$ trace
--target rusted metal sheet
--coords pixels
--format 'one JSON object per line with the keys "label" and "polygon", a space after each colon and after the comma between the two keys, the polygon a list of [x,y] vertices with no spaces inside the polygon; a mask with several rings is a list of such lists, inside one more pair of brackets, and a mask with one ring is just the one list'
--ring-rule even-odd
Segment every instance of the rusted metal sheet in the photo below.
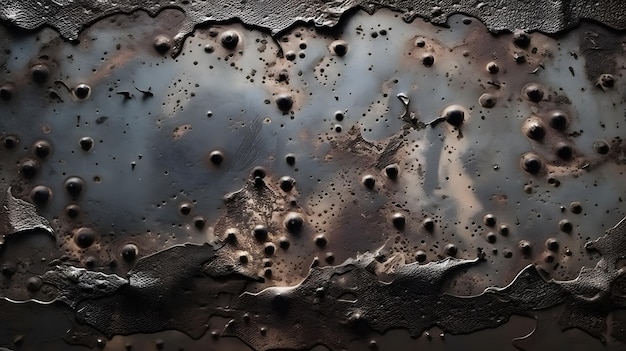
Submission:
{"label": "rusted metal sheet", "polygon": [[[261,18],[260,3],[244,8],[250,16],[202,2],[174,4],[49,3],[45,7],[28,2],[4,5],[0,63],[0,189],[5,193],[1,215],[0,346],[12,349],[122,348],[251,349],[433,348],[452,349],[489,342],[501,348],[622,348],[625,317],[623,198],[623,34],[604,25],[621,28],[618,3],[592,7],[556,2],[531,19],[520,14],[539,9],[518,2],[490,13],[499,4],[467,5],[439,4],[437,12],[424,12],[427,5],[386,4],[399,12],[361,4],[338,4],[336,9],[311,2],[292,16],[293,8]],[[602,19],[604,24],[583,21],[579,27],[552,36],[528,30],[562,31],[584,18]],[[446,22],[444,26],[413,19],[417,15]],[[315,25],[293,23],[297,19],[307,20],[316,8]],[[554,12],[564,17],[554,23],[542,20]],[[213,22],[237,16],[244,24]],[[354,6],[373,11],[349,11],[339,23],[341,14]],[[467,12],[483,20],[461,15],[446,16],[452,12]]]}

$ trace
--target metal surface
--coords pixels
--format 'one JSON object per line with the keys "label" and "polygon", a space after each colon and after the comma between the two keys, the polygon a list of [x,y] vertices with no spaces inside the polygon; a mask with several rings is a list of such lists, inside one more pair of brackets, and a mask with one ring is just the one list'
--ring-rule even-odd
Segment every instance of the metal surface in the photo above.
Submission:
{"label": "metal surface", "polygon": [[[88,12],[58,26],[58,17],[44,15],[42,23],[19,19],[64,9],[109,5],[71,2],[18,11],[6,20],[28,29],[48,22],[62,33],[46,28],[28,33],[2,26],[0,89],[0,189],[5,193],[1,215],[0,345],[12,349],[122,348],[129,342],[133,349],[220,349],[402,348],[459,349],[459,345],[493,343],[501,349],[567,347],[620,349],[624,341],[624,284],[623,181],[623,34],[596,23],[583,22],[580,27],[554,36],[518,31],[494,35],[489,29],[516,29],[515,17],[477,13],[488,26],[473,18],[454,14],[443,27],[421,21],[405,22],[411,11],[352,11],[340,23],[316,21],[333,29],[296,25],[287,11],[272,27],[245,16],[242,23],[212,23],[192,29],[193,25],[222,17],[198,16],[209,5],[192,2],[161,11],[159,7],[101,18]],[[558,32],[576,22],[577,16],[549,28],[539,19],[524,28]],[[593,18],[620,4],[593,7]],[[495,27],[489,15],[512,22]],[[245,25],[270,28],[275,36]],[[611,16],[603,22],[620,28]]]}

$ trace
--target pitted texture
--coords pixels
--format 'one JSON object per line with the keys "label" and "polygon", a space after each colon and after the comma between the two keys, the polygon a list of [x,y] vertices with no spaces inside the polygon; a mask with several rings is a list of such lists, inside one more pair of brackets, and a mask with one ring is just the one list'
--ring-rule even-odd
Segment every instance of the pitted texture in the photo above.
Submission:
{"label": "pitted texture", "polygon": [[273,33],[281,32],[298,22],[312,22],[317,26],[334,27],[346,11],[357,8],[371,13],[384,6],[402,12],[405,20],[410,21],[420,16],[435,23],[444,23],[450,14],[463,13],[479,18],[493,31],[520,29],[555,33],[574,26],[582,19],[591,19],[618,29],[626,29],[626,3],[619,0],[609,0],[600,5],[584,0],[566,0],[536,3],[520,0],[511,1],[493,0],[480,2],[467,0],[459,1],[448,0],[430,1],[409,0],[391,1],[342,1],[330,2],[317,0],[300,2],[265,1],[261,2],[236,1],[228,2],[183,1],[179,2],[165,1],[127,1],[123,2],[105,1],[37,1],[1,0],[0,5],[0,18],[21,28],[32,29],[47,25],[54,27],[67,39],[76,39],[81,30],[93,22],[108,15],[143,10],[154,16],[163,9],[174,8],[182,10],[187,17],[177,37],[178,43],[200,23],[238,19],[247,24],[268,29]]}
{"label": "pitted texture", "polygon": [[216,249],[209,245],[179,245],[162,251],[139,260],[134,269],[128,273],[129,284],[117,292],[101,299],[89,299],[80,304],[77,309],[78,319],[94,327],[107,336],[154,332],[173,329],[179,329],[195,339],[201,337],[206,330],[208,318],[217,310],[216,297],[224,288],[240,292],[242,280],[234,279],[234,282],[219,283],[202,273],[202,266],[214,260]]}
{"label": "pitted texture", "polygon": [[[455,296],[443,293],[443,284],[456,272],[480,263],[484,256],[479,250],[479,258],[472,260],[449,258],[423,265],[417,263],[405,264],[395,256],[386,259],[377,252],[364,254],[336,266],[311,268],[309,275],[298,285],[291,287],[270,287],[258,293],[244,292],[227,307],[220,307],[216,299],[217,293],[227,291],[234,296],[244,287],[241,280],[234,279],[226,286],[200,273],[202,266],[225,252],[207,245],[181,245],[143,258],[129,274],[130,285],[119,290],[126,280],[69,267],[46,272],[46,281],[56,285],[63,300],[76,310],[78,318],[106,335],[144,333],[173,329],[181,330],[194,338],[200,338],[206,331],[208,320],[213,314],[231,318],[224,331],[224,335],[237,337],[257,351],[275,348],[304,349],[323,344],[334,350],[344,348],[351,340],[387,331],[393,328],[404,328],[415,338],[434,325],[451,334],[467,333],[503,325],[514,314],[528,315],[532,312],[561,304],[566,305],[559,321],[563,329],[578,328],[604,341],[606,331],[606,319],[610,311],[626,308],[626,300],[619,287],[624,275],[610,259],[615,255],[623,256],[623,245],[619,251],[609,250],[593,269],[583,268],[576,279],[569,281],[545,280],[532,264],[522,270],[511,284],[503,288],[488,288],[482,294],[474,296]],[[621,230],[621,222],[600,239],[613,248],[623,238],[612,234]],[[86,294],[88,288],[98,287],[98,282],[105,287],[91,295]],[[76,302],[85,300],[77,307]]]}
{"label": "pitted texture", "polygon": [[334,350],[344,348],[351,340],[385,332],[393,328],[404,328],[415,338],[434,325],[451,334],[470,333],[486,328],[494,328],[507,322],[513,314],[528,315],[532,312],[561,304],[566,304],[559,323],[563,329],[578,328],[604,341],[606,330],[606,319],[610,311],[626,307],[626,299],[608,290],[610,284],[624,274],[609,267],[602,267],[603,259],[595,269],[583,269],[577,279],[570,281],[546,281],[533,266],[528,266],[520,272],[511,284],[503,288],[488,288],[480,295],[464,297],[442,294],[441,286],[452,273],[470,265],[478,264],[479,260],[463,260],[450,258],[424,265],[415,263],[401,266],[393,273],[394,279],[388,283],[380,281],[374,273],[381,264],[374,255],[368,254],[335,267],[313,268],[307,278],[299,285],[291,288],[269,288],[257,294],[243,293],[233,311],[236,317],[226,326],[225,335],[237,336],[257,351],[276,348],[307,349],[321,343]]}

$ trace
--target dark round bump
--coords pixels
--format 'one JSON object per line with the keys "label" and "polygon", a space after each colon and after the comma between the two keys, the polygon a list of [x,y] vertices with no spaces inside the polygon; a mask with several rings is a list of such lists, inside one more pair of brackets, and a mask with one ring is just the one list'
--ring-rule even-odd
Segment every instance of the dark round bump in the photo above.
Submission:
{"label": "dark round bump", "polygon": [[264,241],[267,240],[268,236],[268,230],[266,226],[262,225],[256,225],[253,229],[253,235],[256,239],[260,241]]}
{"label": "dark round bump", "polygon": [[91,228],[82,227],[74,231],[73,239],[77,246],[84,249],[89,247],[95,242],[96,236],[95,232]]}
{"label": "dark round bump", "polygon": [[282,178],[281,176],[279,183],[280,187],[283,191],[288,192],[292,190],[295,184],[295,179],[289,176],[283,176]]}
{"label": "dark round bump", "polygon": [[396,179],[399,173],[399,168],[397,164],[391,164],[387,166],[386,166],[384,170],[388,178],[392,179]]}
{"label": "dark round bump", "polygon": [[598,79],[596,85],[598,85],[605,88],[611,88],[613,87],[615,83],[615,79],[613,75],[609,74],[602,74]]}
{"label": "dark round bump", "polygon": [[488,64],[487,62],[486,68],[487,72],[491,74],[495,74],[499,72],[499,67],[497,63],[493,62],[489,62]]}
{"label": "dark round bump", "polygon": [[82,83],[77,85],[74,89],[74,94],[78,99],[82,100],[86,99],[90,96],[91,92],[91,87],[86,84]]}
{"label": "dark round bump", "polygon": [[434,230],[435,226],[434,220],[431,218],[425,218],[422,223],[423,228],[429,232],[431,232]]}
{"label": "dark round bump", "polygon": [[562,231],[566,233],[571,233],[573,229],[573,225],[572,224],[569,220],[565,219],[563,219],[559,221],[559,229]]}
{"label": "dark round bump", "polygon": [[492,214],[488,214],[484,216],[483,221],[486,226],[491,227],[495,226],[496,222],[496,217]]}
{"label": "dark round bump", "polygon": [[550,113],[549,120],[549,125],[553,128],[560,131],[564,131],[568,126],[569,122],[567,117],[564,112],[560,111],[552,111],[554,112]]}
{"label": "dark round bump", "polygon": [[288,214],[287,215],[283,223],[285,227],[290,233],[295,233],[293,234],[300,232],[304,224],[304,220],[303,217],[298,213],[292,212]]}
{"label": "dark round bump", "polygon": [[225,235],[225,241],[231,244],[236,244],[238,240],[238,236],[239,232],[236,228],[230,228],[226,230]]}
{"label": "dark round bump", "polygon": [[509,227],[505,224],[501,224],[499,228],[499,233],[504,236],[508,236],[510,232]]}
{"label": "dark round bump", "polygon": [[557,239],[553,238],[548,238],[550,239],[547,239],[545,244],[547,249],[554,252],[558,251],[559,247],[559,243]]}
{"label": "dark round bump", "polygon": [[544,260],[546,263],[550,263],[554,262],[555,258],[553,254],[549,253],[544,256]]}
{"label": "dark round bump", "polygon": [[319,247],[319,248],[323,248],[328,244],[328,240],[324,234],[319,234],[321,235],[317,235],[314,240],[315,245]]}
{"label": "dark round bump", "polygon": [[286,112],[290,110],[292,108],[293,104],[293,99],[291,95],[285,93],[281,93],[283,94],[280,94],[276,97],[275,102],[277,106],[281,111]]}
{"label": "dark round bump", "polygon": [[341,40],[335,40],[331,45],[332,52],[338,56],[343,56],[347,53],[348,49],[348,45],[345,41]]}
{"label": "dark round bump", "polygon": [[456,256],[458,251],[457,247],[453,244],[449,243],[450,244],[446,244],[444,248],[446,255],[451,256],[449,257],[454,257]]}
{"label": "dark round bump", "polygon": [[19,143],[19,139],[14,135],[7,135],[3,137],[2,138],[2,145],[3,145],[5,149],[10,150],[15,148]]}
{"label": "dark round bump", "polygon": [[530,44],[530,38],[528,34],[522,31],[516,31],[513,36],[513,41],[515,45],[521,48],[527,48]]}
{"label": "dark round bump", "polygon": [[67,179],[64,184],[64,187],[70,196],[74,197],[78,197],[80,195],[84,188],[84,180],[79,177],[74,176]]}
{"label": "dark round bump", "polygon": [[525,98],[532,102],[539,102],[543,99],[544,95],[544,91],[542,87],[537,84],[531,83],[526,85],[523,89],[523,94]]}
{"label": "dark round bump", "polygon": [[261,179],[265,178],[266,174],[266,169],[260,166],[256,166],[252,171],[252,177],[255,178],[261,178]]}
{"label": "dark round bump", "polygon": [[79,140],[79,144],[80,148],[84,151],[89,151],[93,148],[94,144],[94,140],[90,137],[84,137]]}
{"label": "dark round bump", "polygon": [[81,209],[80,211],[80,206],[76,204],[70,204],[65,207],[65,212],[67,216],[71,218],[75,218],[79,216]]}
{"label": "dark round bump", "polygon": [[128,262],[130,262],[134,261],[138,254],[138,247],[134,244],[127,244],[122,247],[121,251],[121,255],[124,260]]}
{"label": "dark round bump", "polygon": [[483,93],[479,98],[479,104],[483,107],[487,108],[491,108],[495,107],[497,100],[497,99],[494,94],[487,93]]}
{"label": "dark round bump", "polygon": [[249,257],[247,252],[246,251],[242,251],[240,252],[239,253],[239,262],[242,264],[247,264],[249,261]]}
{"label": "dark round bump", "polygon": [[50,72],[50,70],[47,64],[37,64],[33,66],[30,68],[32,79],[37,83],[41,84],[46,82],[49,76]]}
{"label": "dark round bump", "polygon": [[15,88],[13,84],[9,83],[6,83],[0,86],[0,99],[7,101],[11,100],[15,93]]}
{"label": "dark round bump", "polygon": [[521,240],[518,244],[518,247],[523,256],[528,256],[530,255],[532,251],[532,247],[530,243],[529,242],[525,240]]}
{"label": "dark round bump", "polygon": [[558,143],[557,144],[557,148],[556,153],[558,157],[564,160],[568,160],[572,158],[573,154],[573,150],[571,146],[568,144],[564,142],[560,142]]}
{"label": "dark round bump", "polygon": [[418,250],[416,253],[415,257],[417,262],[421,263],[427,260],[427,256],[426,252],[422,250]]}
{"label": "dark round bump", "polygon": [[40,167],[39,163],[35,160],[29,159],[23,159],[18,166],[20,174],[25,178],[29,179],[33,178],[39,173]]}
{"label": "dark round bump", "polygon": [[327,252],[325,258],[325,262],[328,264],[333,264],[335,260],[335,257],[333,253],[331,252]]}
{"label": "dark round bump", "polygon": [[180,204],[178,208],[179,212],[181,215],[186,216],[190,214],[192,210],[192,206],[191,203],[187,202],[184,202]]}
{"label": "dark round bump", "polygon": [[517,52],[513,54],[513,57],[516,63],[521,64],[522,64],[526,62],[526,54]]}
{"label": "dark round bump", "polygon": [[508,249],[504,249],[503,252],[503,256],[506,258],[511,258],[513,256],[513,252],[512,251]]}
{"label": "dark round bump", "polygon": [[209,158],[211,162],[212,163],[217,166],[218,165],[219,165],[223,162],[224,158],[224,154],[220,151],[219,150],[215,150],[210,153]]}
{"label": "dark round bump", "polygon": [[164,35],[159,35],[154,38],[153,42],[153,46],[156,51],[160,54],[165,54],[171,49],[172,45],[171,40],[168,36]]}
{"label": "dark round bump", "polygon": [[39,277],[35,276],[27,279],[26,284],[27,290],[31,292],[36,292],[40,290],[43,284],[43,280]]}
{"label": "dark round bump", "polygon": [[595,140],[593,143],[593,147],[594,151],[600,154],[608,154],[610,150],[610,147],[608,143],[604,140],[598,139],[600,140]]}
{"label": "dark round bump", "polygon": [[339,122],[343,121],[345,117],[344,113],[341,111],[336,111],[334,117],[335,115],[335,119]]}
{"label": "dark round bump", "polygon": [[265,186],[265,182],[264,179],[258,176],[257,176],[255,177],[254,178],[254,186],[257,188],[261,188]]}
{"label": "dark round bump", "polygon": [[296,58],[296,53],[293,51],[287,51],[285,54],[285,58],[289,61],[294,61]]}
{"label": "dark round bump", "polygon": [[424,40],[422,39],[416,39],[415,44],[416,47],[425,47],[426,44]]}
{"label": "dark round bump", "polygon": [[239,42],[240,37],[238,33],[236,31],[232,30],[228,30],[223,33],[220,37],[220,42],[222,46],[228,49],[234,49],[237,45]]}
{"label": "dark round bump", "polygon": [[1,266],[0,270],[3,276],[8,277],[10,277],[14,275],[17,271],[17,270],[16,266],[8,263],[6,263]]}
{"label": "dark round bump", "polygon": [[279,238],[279,247],[284,250],[287,250],[290,246],[290,241],[286,236],[285,238],[284,236]]}
{"label": "dark round bump", "polygon": [[545,129],[542,123],[539,119],[535,118],[529,118],[525,123],[523,129],[525,135],[531,139],[536,140],[542,140],[546,133]]}
{"label": "dark round bump", "polygon": [[269,278],[268,279],[272,277],[273,273],[273,272],[271,268],[265,268],[263,274],[265,278]]}
{"label": "dark round bump", "polygon": [[47,158],[51,153],[52,151],[52,147],[50,143],[46,140],[38,140],[33,144],[32,149],[32,150],[36,157],[43,159]]}
{"label": "dark round bump", "polygon": [[364,186],[369,189],[373,189],[375,185],[376,181],[374,176],[370,175],[367,175],[363,176],[361,181]]}
{"label": "dark round bump", "polygon": [[285,155],[285,160],[287,164],[293,166],[296,162],[296,155],[292,153]]}
{"label": "dark round bump", "polygon": [[333,128],[335,132],[340,133],[342,130],[342,126],[339,124],[335,124]]}
{"label": "dark round bump", "polygon": [[582,211],[582,206],[580,202],[576,201],[575,202],[571,202],[569,206],[570,207],[570,211],[575,214],[580,214]]}
{"label": "dark round bump", "polygon": [[426,54],[422,56],[422,63],[423,65],[428,67],[433,65],[435,60],[433,55],[431,54]]}
{"label": "dark round bump", "polygon": [[391,220],[393,225],[396,229],[400,230],[404,229],[404,228],[406,224],[406,217],[401,213],[398,212],[393,214]]}
{"label": "dark round bump", "polygon": [[278,81],[280,82],[284,82],[288,80],[289,78],[289,72],[286,70],[281,70],[278,74]]}
{"label": "dark round bump", "polygon": [[265,255],[270,256],[271,256],[275,253],[276,249],[276,247],[273,243],[269,242],[270,243],[266,243],[264,247],[264,251]]}
{"label": "dark round bump", "polygon": [[40,185],[38,185],[33,188],[30,193],[30,196],[33,202],[38,205],[43,205],[47,203],[50,199],[52,197],[52,193],[51,189],[46,186]]}
{"label": "dark round bump", "polygon": [[197,216],[193,218],[193,224],[196,229],[201,230],[205,227],[206,223],[206,219],[204,217],[200,216]]}
{"label": "dark round bump", "polygon": [[461,106],[457,105],[453,105],[444,109],[442,117],[451,125],[458,127],[462,125],[465,120],[465,111]]}
{"label": "dark round bump", "polygon": [[209,54],[214,52],[214,47],[212,45],[208,44],[206,45],[205,45],[204,49],[205,53],[208,53]]}
{"label": "dark round bump", "polygon": [[485,237],[486,241],[490,243],[495,243],[497,238],[497,236],[496,234],[492,232],[488,232]]}
{"label": "dark round bump", "polygon": [[540,158],[536,154],[532,153],[527,153],[522,157],[521,162],[522,168],[527,172],[531,174],[535,174],[539,173],[542,168],[542,162]]}

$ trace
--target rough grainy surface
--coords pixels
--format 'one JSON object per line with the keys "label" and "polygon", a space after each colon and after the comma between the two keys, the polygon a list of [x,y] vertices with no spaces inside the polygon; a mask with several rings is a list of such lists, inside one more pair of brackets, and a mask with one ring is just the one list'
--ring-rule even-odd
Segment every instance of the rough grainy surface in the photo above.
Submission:
{"label": "rough grainy surface", "polygon": [[0,211],[0,247],[4,244],[5,238],[10,235],[32,231],[39,230],[53,234],[53,231],[47,219],[39,215],[35,206],[31,203],[14,197],[11,192],[11,188],[7,189]]}
{"label": "rough grainy surface", "polygon": [[606,0],[599,4],[584,0],[567,0],[538,2],[519,0],[512,1],[498,0],[477,1],[469,0],[455,1],[449,0],[429,1],[411,0],[389,1],[345,1],[325,2],[317,0],[286,3],[282,1],[230,1],[226,2],[208,1],[95,1],[40,1],[1,0],[0,5],[0,18],[21,28],[32,29],[47,25],[57,29],[65,38],[75,40],[82,29],[98,19],[117,13],[127,13],[141,9],[153,15],[167,8],[181,9],[185,14],[184,25],[176,36],[178,43],[198,24],[236,19],[250,25],[267,29],[274,33],[282,32],[297,22],[311,22],[318,26],[332,27],[336,25],[343,14],[352,9],[362,9],[373,13],[377,8],[385,7],[401,12],[405,20],[412,21],[418,16],[436,23],[444,23],[451,14],[461,13],[473,16],[483,21],[490,30],[495,31],[519,29],[555,33],[574,26],[582,19],[592,19],[618,29],[626,29],[626,4],[620,0]]}
{"label": "rough grainy surface", "polygon": [[[197,277],[202,265],[225,253],[207,246],[188,245],[175,247],[141,259],[130,273],[128,280],[62,267],[44,274],[44,279],[58,287],[60,300],[76,309],[76,302],[84,300],[77,310],[78,318],[106,335],[144,333],[176,328],[197,339],[205,333],[208,317],[215,314],[233,319],[226,325],[223,335],[237,337],[256,350],[284,349],[307,349],[319,344],[337,350],[347,346],[352,339],[363,338],[395,328],[404,328],[415,338],[434,325],[451,334],[474,332],[486,328],[494,328],[507,322],[513,314],[528,314],[560,304],[566,304],[560,319],[563,329],[578,328],[598,338],[605,338],[608,314],[613,310],[626,308],[626,298],[610,288],[613,283],[623,279],[625,273],[615,266],[615,259],[626,257],[625,249],[615,250],[623,241],[624,219],[593,245],[603,256],[594,269],[583,268],[576,279],[569,281],[546,281],[532,265],[523,269],[511,284],[503,288],[488,288],[480,295],[459,297],[443,293],[444,283],[453,273],[482,262],[483,253],[475,261],[450,258],[422,265],[418,263],[405,264],[393,257],[383,258],[379,252],[364,254],[333,267],[312,268],[308,276],[297,286],[268,288],[258,293],[246,292],[232,300],[227,307],[219,308],[213,298],[221,291],[237,295],[240,285],[220,286],[214,282],[204,283]],[[93,288],[92,295],[86,294],[86,288]],[[126,290],[116,291],[128,282]]]}

